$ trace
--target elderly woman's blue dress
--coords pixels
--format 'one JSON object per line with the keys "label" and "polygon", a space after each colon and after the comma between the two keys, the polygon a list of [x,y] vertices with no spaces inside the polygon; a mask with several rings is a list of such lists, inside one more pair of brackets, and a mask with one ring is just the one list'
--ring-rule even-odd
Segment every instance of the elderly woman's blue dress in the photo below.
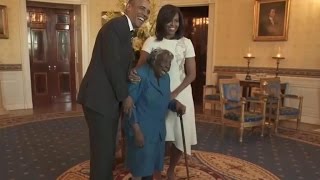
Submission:
{"label": "elderly woman's blue dress", "polygon": [[[148,176],[152,175],[156,171],[162,171],[164,162],[165,140],[166,133],[165,120],[168,110],[168,108],[175,111],[175,105],[174,101],[170,101],[170,80],[168,74],[164,75],[157,80],[153,70],[148,64],[146,64],[137,70],[138,75],[141,77],[141,81],[135,84],[133,83],[129,84],[129,93],[134,101],[135,107],[130,118],[127,118],[125,122],[125,128],[127,143],[127,152],[126,163],[129,170],[135,177]],[[135,145],[135,140],[131,124],[135,122],[139,124],[141,130],[144,135],[144,147],[140,148]]]}

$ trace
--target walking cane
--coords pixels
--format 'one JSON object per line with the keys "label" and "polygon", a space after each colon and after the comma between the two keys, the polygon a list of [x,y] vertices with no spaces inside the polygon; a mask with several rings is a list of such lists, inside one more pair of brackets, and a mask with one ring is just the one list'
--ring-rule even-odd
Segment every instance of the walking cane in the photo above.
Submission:
{"label": "walking cane", "polygon": [[187,174],[187,178],[188,180],[190,179],[189,174],[189,169],[187,157],[186,146],[184,131],[183,121],[182,114],[179,114],[180,120],[181,128],[183,143],[184,153],[186,168]]}

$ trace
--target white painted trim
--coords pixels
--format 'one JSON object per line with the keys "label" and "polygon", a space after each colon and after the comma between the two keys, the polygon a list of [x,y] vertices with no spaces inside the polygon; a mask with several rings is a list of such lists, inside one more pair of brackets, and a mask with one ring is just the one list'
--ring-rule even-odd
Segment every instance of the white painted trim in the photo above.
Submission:
{"label": "white painted trim", "polygon": [[28,34],[27,30],[26,11],[27,13],[26,5],[26,1],[22,0],[20,2],[20,7],[21,11],[20,16],[20,38],[21,42],[20,45],[20,49],[22,61],[22,73],[23,93],[24,99],[23,106],[22,108],[26,109],[33,108],[32,97],[32,93],[31,82],[29,53],[28,46]]}
{"label": "white painted trim", "polygon": [[88,16],[89,12],[88,7],[87,5],[81,5],[81,33],[82,43],[81,41],[82,47],[82,68],[82,75],[83,77],[89,65],[90,60],[89,56],[90,52],[89,45],[89,28],[91,28],[87,25],[90,23],[89,20]]}
{"label": "white painted trim", "polygon": [[[206,84],[212,84],[213,79],[212,72],[214,72],[214,65],[215,61],[214,57],[215,51],[214,52],[215,47],[216,27],[216,20],[215,16],[216,8],[215,9],[216,5],[215,3],[211,3],[213,4],[209,4],[209,13],[208,15],[209,19],[207,43],[207,55],[206,74]],[[213,32],[214,33],[209,33],[209,32]]]}
{"label": "white painted trim", "polygon": [[[213,22],[213,40],[211,48],[212,48],[211,50],[212,54],[211,55],[212,65],[209,70],[207,66],[207,71],[209,71],[208,73],[212,75],[212,72],[214,72],[214,68],[216,61],[216,49],[218,49],[214,47],[217,47],[217,32],[218,22],[219,24],[218,19],[218,14],[217,10],[219,5],[220,4],[216,3],[214,4],[214,8],[215,8],[212,16]],[[214,79],[209,82],[209,84],[212,84],[213,81],[216,81],[216,76]]]}
{"label": "white painted trim", "polygon": [[2,97],[2,101],[4,108],[8,110],[21,109],[25,109],[27,104],[26,105],[25,98],[24,85],[29,83],[24,83],[25,79],[23,79],[23,72],[21,71],[1,71],[0,74],[1,89]]}
{"label": "white painted trim", "polygon": [[32,109],[30,108],[26,108],[25,105],[21,104],[15,104],[13,105],[7,105],[6,108],[7,110],[11,110],[24,109]]}
{"label": "white painted trim", "polygon": [[[28,48],[28,34],[27,30],[26,11],[27,13],[26,5],[26,0],[20,0],[20,21],[21,29],[20,27],[21,49],[22,67],[23,81],[24,103],[23,109],[33,108],[32,98],[30,70],[30,64]],[[82,52],[82,58],[83,75],[88,67],[89,61],[89,45],[88,40],[89,28],[88,23],[89,25],[88,18],[88,0],[27,0],[27,1],[40,2],[51,3],[68,4],[81,5],[81,35],[82,43],[81,41],[82,48],[81,46]],[[17,108],[18,110],[22,106],[15,106],[11,108]]]}

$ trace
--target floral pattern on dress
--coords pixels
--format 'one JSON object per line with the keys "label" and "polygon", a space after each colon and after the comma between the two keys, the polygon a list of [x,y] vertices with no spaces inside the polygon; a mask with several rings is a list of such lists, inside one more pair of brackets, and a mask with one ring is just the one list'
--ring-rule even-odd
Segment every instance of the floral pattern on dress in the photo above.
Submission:
{"label": "floral pattern on dress", "polygon": [[179,67],[180,81],[182,82],[184,79],[186,75],[185,74],[185,67],[184,69],[185,61],[185,56],[187,48],[185,41],[185,38],[181,38],[181,39],[177,41],[177,44],[175,50],[175,55],[176,63],[177,63]]}

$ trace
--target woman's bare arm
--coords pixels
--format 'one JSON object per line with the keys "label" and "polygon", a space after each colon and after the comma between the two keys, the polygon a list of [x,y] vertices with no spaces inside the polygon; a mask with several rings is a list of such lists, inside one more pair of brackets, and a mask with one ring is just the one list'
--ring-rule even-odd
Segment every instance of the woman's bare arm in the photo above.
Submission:
{"label": "woman's bare arm", "polygon": [[147,58],[149,55],[149,53],[145,51],[141,50],[140,52],[140,56],[136,66],[135,68],[137,68],[146,63]]}
{"label": "woman's bare arm", "polygon": [[193,58],[186,58],[185,63],[186,76],[183,81],[177,88],[172,91],[171,96],[172,99],[175,99],[180,92],[182,91],[195,80],[196,76],[196,66],[195,57],[191,57]]}

